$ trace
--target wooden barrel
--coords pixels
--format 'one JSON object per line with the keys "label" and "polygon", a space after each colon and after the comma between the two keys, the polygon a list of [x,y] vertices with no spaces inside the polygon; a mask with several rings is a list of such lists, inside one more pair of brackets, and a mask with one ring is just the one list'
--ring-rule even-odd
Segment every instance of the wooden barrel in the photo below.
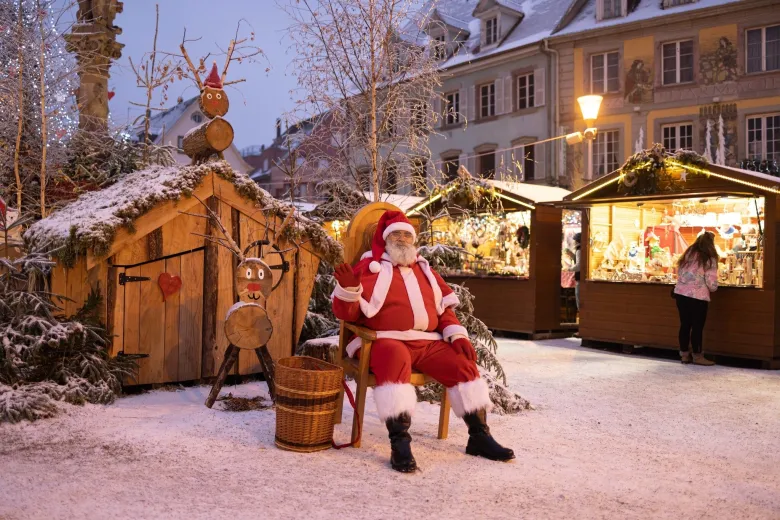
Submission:
{"label": "wooden barrel", "polygon": [[343,368],[305,355],[280,359],[275,365],[276,411],[276,426],[275,445],[282,449],[299,452],[313,452],[331,448],[334,426],[334,414],[343,379]]}

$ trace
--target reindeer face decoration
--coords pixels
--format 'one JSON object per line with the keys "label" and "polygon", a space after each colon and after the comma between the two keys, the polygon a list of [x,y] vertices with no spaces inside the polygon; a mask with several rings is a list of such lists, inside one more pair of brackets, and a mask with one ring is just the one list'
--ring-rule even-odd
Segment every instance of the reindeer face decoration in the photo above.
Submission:
{"label": "reindeer face decoration", "polygon": [[267,264],[258,258],[247,258],[238,265],[236,272],[236,288],[239,299],[243,302],[253,303],[266,298],[271,294],[273,285],[273,279],[271,270]]}
{"label": "reindeer face decoration", "polygon": [[221,117],[227,113],[229,108],[229,102],[226,93],[223,88],[223,83],[221,78],[217,69],[216,63],[214,63],[211,72],[204,82],[199,99],[200,109],[208,118]]}

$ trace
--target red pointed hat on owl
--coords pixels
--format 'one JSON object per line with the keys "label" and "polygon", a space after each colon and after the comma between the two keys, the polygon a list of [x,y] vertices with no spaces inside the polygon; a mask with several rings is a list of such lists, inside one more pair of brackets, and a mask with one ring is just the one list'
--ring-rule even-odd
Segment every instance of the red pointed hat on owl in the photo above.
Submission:
{"label": "red pointed hat on owl", "polygon": [[381,269],[381,260],[382,256],[385,251],[386,240],[390,233],[397,231],[409,231],[416,240],[416,232],[412,224],[402,212],[398,211],[386,211],[380,218],[372,242],[371,254],[372,260],[369,265],[369,270],[373,273],[378,273]]}
{"label": "red pointed hat on owl", "polygon": [[216,62],[214,62],[211,70],[208,77],[206,79],[203,84],[208,87],[215,89],[222,89],[223,85],[218,71]]}

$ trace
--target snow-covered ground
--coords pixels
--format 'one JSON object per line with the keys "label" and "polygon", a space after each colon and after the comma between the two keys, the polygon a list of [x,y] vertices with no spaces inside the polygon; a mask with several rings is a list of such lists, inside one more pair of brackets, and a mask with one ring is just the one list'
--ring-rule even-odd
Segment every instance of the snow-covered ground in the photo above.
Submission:
{"label": "snow-covered ground", "polygon": [[[538,408],[518,416],[490,417],[495,438],[516,450],[517,461],[505,464],[465,456],[466,429],[453,416],[448,441],[436,440],[437,406],[420,402],[413,426],[415,454],[422,471],[415,475],[398,474],[389,469],[387,435],[368,401],[363,448],[300,455],[274,448],[274,411],[230,412],[204,408],[207,387],[152,392],[122,399],[110,406],[71,407],[65,416],[33,424],[0,426],[0,519],[116,518],[151,519],[288,518],[621,518],[780,518],[780,373],[721,367],[684,366],[676,362],[583,349],[571,340],[536,342],[501,339],[499,353],[514,388]],[[236,395],[254,396],[266,389],[261,382],[224,388]],[[346,407],[344,424],[337,426],[337,441],[346,441],[352,412]]]}

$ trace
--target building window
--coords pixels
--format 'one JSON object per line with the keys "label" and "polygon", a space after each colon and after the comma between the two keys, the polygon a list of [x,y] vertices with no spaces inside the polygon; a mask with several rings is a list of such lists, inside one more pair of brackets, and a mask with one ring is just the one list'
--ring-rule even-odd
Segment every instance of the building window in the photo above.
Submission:
{"label": "building window", "polygon": [[663,58],[663,84],[666,85],[690,82],[693,81],[693,40],[686,40],[664,44],[662,48]]}
{"label": "building window", "polygon": [[780,25],[775,25],[746,31],[747,72],[751,73],[769,71],[780,70]]}
{"label": "building window", "polygon": [[593,153],[592,157],[593,165],[593,171],[596,176],[601,176],[615,171],[619,166],[619,130],[611,130],[609,131],[600,131],[597,136],[593,144]]}
{"label": "building window", "polygon": [[483,178],[493,178],[495,173],[495,153],[492,149],[491,151],[487,152],[480,153],[477,158],[478,160],[478,167],[479,175]]}
{"label": "building window", "polygon": [[180,150],[184,149],[183,148],[183,136],[178,136],[177,139],[177,148]]}
{"label": "building window", "polygon": [[381,191],[389,194],[393,194],[397,193],[397,189],[398,185],[396,169],[394,165],[389,165],[385,167],[385,173],[382,177],[381,187]]}
{"label": "building window", "polygon": [[423,158],[415,158],[412,162],[412,188],[415,195],[422,195],[426,192],[427,186],[427,161]]}
{"label": "building window", "polygon": [[531,72],[531,74],[522,75],[517,77],[517,105],[518,109],[530,108],[534,106],[534,76]]}
{"label": "building window", "polygon": [[490,45],[496,43],[498,40],[498,21],[496,17],[486,20],[485,25],[486,30],[485,33],[485,44]]}
{"label": "building window", "polygon": [[423,103],[415,103],[412,107],[412,125],[417,133],[423,133],[426,128],[426,118],[427,104]]}
{"label": "building window", "polygon": [[442,60],[446,58],[446,39],[444,35],[433,38],[432,45],[433,58],[436,60]]}
{"label": "building window", "polygon": [[203,122],[203,115],[199,112],[195,111],[191,116],[191,120],[196,123],[199,124]]}
{"label": "building window", "polygon": [[494,116],[495,114],[495,83],[491,83],[480,86],[480,117],[484,118]]}
{"label": "building window", "polygon": [[601,19],[610,19],[619,17],[623,16],[623,0],[601,0],[602,9],[601,12]]}
{"label": "building window", "polygon": [[268,171],[269,167],[269,159],[267,158],[265,158],[263,164],[263,172]]}
{"label": "building window", "polygon": [[454,92],[445,95],[445,121],[447,125],[459,124],[460,120],[460,101],[458,92]]}
{"label": "building window", "polygon": [[663,144],[667,151],[675,151],[679,149],[689,150],[693,150],[693,125],[690,123],[667,125],[662,126]]}
{"label": "building window", "polygon": [[619,77],[619,52],[608,52],[610,53],[599,54],[591,56],[591,94],[599,94],[611,92],[618,92],[620,88]]}
{"label": "building window", "polygon": [[457,156],[446,158],[442,158],[443,162],[442,170],[445,178],[447,182],[451,181],[457,178],[459,166],[459,157]]}
{"label": "building window", "polygon": [[395,135],[395,127],[394,120],[391,114],[386,114],[385,118],[385,122],[386,132],[388,137],[394,137]]}
{"label": "building window", "polygon": [[522,147],[523,155],[523,180],[535,179],[535,145],[527,145]]}
{"label": "building window", "polygon": [[747,147],[749,158],[763,160],[763,159],[780,161],[780,113],[747,118]]}

